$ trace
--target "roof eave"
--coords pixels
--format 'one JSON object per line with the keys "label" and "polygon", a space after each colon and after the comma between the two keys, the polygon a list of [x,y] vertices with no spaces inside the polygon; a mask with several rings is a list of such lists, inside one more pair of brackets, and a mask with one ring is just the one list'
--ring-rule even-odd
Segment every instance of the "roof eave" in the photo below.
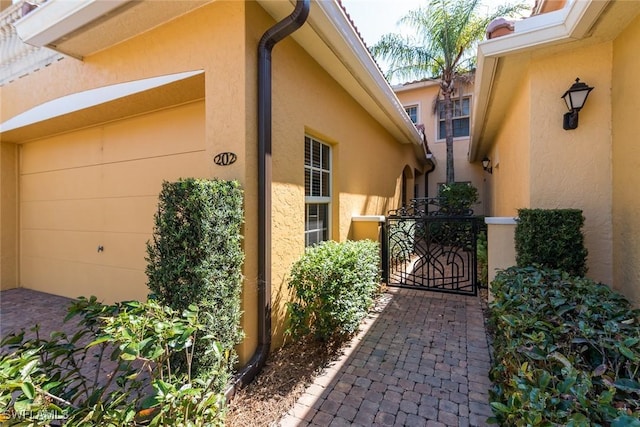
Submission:
{"label": "roof eave", "polygon": [[[428,151],[423,142],[423,136],[415,127],[401,104],[342,8],[336,0],[312,0],[311,12],[306,27],[292,35],[296,42],[312,56],[327,72],[395,138],[402,143],[410,143],[419,148],[424,155],[418,156],[418,160],[425,164],[430,162],[426,155]],[[283,8],[282,3],[265,0],[257,0],[275,20],[282,19],[284,13],[290,12],[290,7]],[[320,50],[319,45],[328,48],[329,52]],[[286,3],[294,4],[294,0],[290,0]]]}
{"label": "roof eave", "polygon": [[[478,47],[476,82],[474,92],[474,102],[472,114],[472,132],[468,157],[471,162],[475,161],[489,149],[490,141],[485,140],[484,136],[487,125],[487,114],[491,98],[491,94],[496,84],[496,72],[501,58],[548,46],[572,42],[586,37],[601,14],[607,6],[607,2],[591,0],[569,2],[563,9],[531,17],[516,23],[516,31],[512,34],[480,43]],[[508,102],[508,100],[492,100],[496,102]]]}

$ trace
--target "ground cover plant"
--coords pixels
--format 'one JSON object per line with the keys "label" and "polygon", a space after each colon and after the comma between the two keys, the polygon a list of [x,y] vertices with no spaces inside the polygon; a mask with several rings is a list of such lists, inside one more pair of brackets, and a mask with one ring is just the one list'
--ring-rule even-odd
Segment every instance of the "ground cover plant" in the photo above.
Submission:
{"label": "ground cover plant", "polygon": [[640,426],[640,311],[632,309],[626,299],[609,288],[585,278],[571,276],[565,272],[535,267],[513,267],[499,273],[491,286],[495,300],[490,305],[490,326],[494,336],[494,364],[490,373],[494,386],[491,392],[491,403],[495,416],[492,421],[505,426],[534,426],[557,425],[584,426]]}
{"label": "ground cover plant", "polygon": [[[104,305],[93,297],[89,299],[81,298],[70,305],[66,321],[78,321],[77,332],[70,336],[63,332],[53,332],[49,338],[41,337],[36,328],[34,337],[25,339],[25,331],[7,336],[0,344],[10,352],[0,354],[0,412],[4,426],[65,426],[74,427],[107,426],[222,426],[224,422],[224,397],[215,387],[218,372],[224,373],[228,355],[224,353],[221,344],[209,342],[216,365],[207,381],[192,377],[191,371],[194,354],[194,345],[198,340],[211,341],[204,334],[205,326],[198,321],[198,308],[192,306],[180,313],[151,301],[146,303],[132,302]],[[185,372],[178,371],[170,364],[175,353],[183,353],[187,363]]]}
{"label": "ground cover plant", "polygon": [[306,249],[305,254],[293,265],[289,287],[293,293],[293,301],[288,303],[287,307],[290,318],[290,324],[287,333],[295,337],[311,335],[321,341],[340,340],[350,336],[354,333],[372,305],[380,284],[380,252],[378,244],[369,240],[340,242],[328,241]]}

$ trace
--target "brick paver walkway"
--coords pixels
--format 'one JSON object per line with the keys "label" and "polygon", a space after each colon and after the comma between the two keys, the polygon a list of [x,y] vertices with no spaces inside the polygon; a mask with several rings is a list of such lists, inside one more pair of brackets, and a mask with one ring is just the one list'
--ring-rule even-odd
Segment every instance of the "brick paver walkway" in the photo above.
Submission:
{"label": "brick paver walkway", "polygon": [[[366,320],[361,331],[346,350],[344,355],[309,387],[294,407],[280,422],[281,426],[446,426],[484,426],[491,411],[488,402],[490,356],[480,298],[403,289],[391,288],[373,315]],[[0,336],[40,323],[42,334],[74,327],[62,323],[70,299],[24,289],[14,289],[0,292]]]}
{"label": "brick paver walkway", "polygon": [[54,331],[63,331],[69,333],[73,333],[75,329],[75,322],[64,323],[64,318],[67,313],[67,309],[73,300],[67,298],[22,288],[0,291],[0,337],[4,337],[12,332],[19,332],[23,327],[27,332],[28,336],[32,335],[28,330],[38,323],[40,331],[42,337],[48,338],[50,333]]}
{"label": "brick paver walkway", "polygon": [[480,298],[403,289],[391,289],[378,313],[370,317],[343,357],[312,384],[290,412],[280,422],[281,426],[454,426],[485,426],[487,417],[492,415],[488,400],[490,356]]}

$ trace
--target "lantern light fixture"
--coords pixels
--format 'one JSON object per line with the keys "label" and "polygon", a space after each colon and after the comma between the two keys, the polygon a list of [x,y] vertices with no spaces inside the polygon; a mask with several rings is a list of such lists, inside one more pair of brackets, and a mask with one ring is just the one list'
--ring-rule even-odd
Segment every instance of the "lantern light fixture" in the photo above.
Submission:
{"label": "lantern light fixture", "polygon": [[563,119],[563,127],[566,131],[578,128],[578,112],[583,108],[589,94],[594,88],[580,81],[580,79],[576,78],[575,82],[561,97],[565,102],[569,111],[570,112],[565,113]]}
{"label": "lantern light fixture", "polygon": [[485,157],[482,160],[482,165],[484,170],[490,174],[492,174],[492,170],[491,161],[487,156],[483,156]]}

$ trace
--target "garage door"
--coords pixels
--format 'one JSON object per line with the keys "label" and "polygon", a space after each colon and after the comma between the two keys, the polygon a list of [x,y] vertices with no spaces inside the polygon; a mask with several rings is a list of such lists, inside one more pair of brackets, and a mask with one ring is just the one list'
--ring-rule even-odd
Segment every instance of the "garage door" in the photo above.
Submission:
{"label": "garage door", "polygon": [[163,180],[175,180],[181,177],[207,177],[207,165],[205,150],[204,102],[198,102],[26,143],[20,146],[20,282],[23,287],[70,297],[95,295],[106,302],[130,299],[145,299],[147,294],[145,270],[146,242],[151,238],[158,194]]}

